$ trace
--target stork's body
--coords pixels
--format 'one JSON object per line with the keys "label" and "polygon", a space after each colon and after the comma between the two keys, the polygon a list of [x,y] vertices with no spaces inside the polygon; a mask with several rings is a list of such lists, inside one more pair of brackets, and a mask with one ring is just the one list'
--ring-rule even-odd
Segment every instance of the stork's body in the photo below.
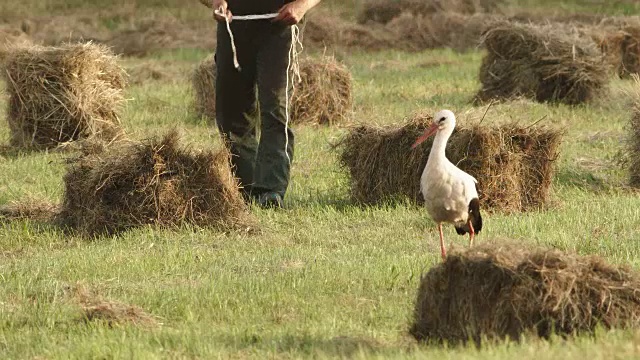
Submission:
{"label": "stork's body", "polygon": [[447,142],[455,127],[455,115],[450,111],[444,110],[437,113],[431,126],[415,143],[414,147],[435,133],[435,137],[427,163],[421,177],[421,192],[424,198],[427,211],[433,220],[437,223],[439,232],[442,258],[446,258],[446,252],[442,230],[442,222],[453,223],[458,234],[462,235],[469,233],[470,245],[473,245],[474,237],[482,228],[482,220],[479,209],[479,201],[476,186],[477,181],[474,177],[459,169],[446,158],[445,151]]}

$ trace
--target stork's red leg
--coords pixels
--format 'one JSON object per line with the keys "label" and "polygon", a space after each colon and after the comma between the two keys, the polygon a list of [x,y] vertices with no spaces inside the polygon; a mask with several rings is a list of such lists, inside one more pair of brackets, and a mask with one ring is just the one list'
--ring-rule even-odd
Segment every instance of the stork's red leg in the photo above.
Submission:
{"label": "stork's red leg", "polygon": [[446,258],[446,251],[443,236],[442,223],[438,223],[438,227],[440,240],[441,254],[443,260],[447,259]]}
{"label": "stork's red leg", "polygon": [[469,245],[470,247],[473,246],[474,242],[475,232],[471,219],[468,219],[469,233]]}

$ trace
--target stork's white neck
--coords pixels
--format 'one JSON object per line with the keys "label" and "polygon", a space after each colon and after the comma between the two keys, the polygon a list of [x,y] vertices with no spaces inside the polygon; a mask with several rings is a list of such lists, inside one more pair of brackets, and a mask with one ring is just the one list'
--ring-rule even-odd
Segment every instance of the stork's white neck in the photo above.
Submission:
{"label": "stork's white neck", "polygon": [[428,162],[439,162],[446,159],[446,155],[445,152],[447,143],[453,131],[453,126],[447,126],[442,129],[438,130],[435,136],[433,144],[429,155]]}

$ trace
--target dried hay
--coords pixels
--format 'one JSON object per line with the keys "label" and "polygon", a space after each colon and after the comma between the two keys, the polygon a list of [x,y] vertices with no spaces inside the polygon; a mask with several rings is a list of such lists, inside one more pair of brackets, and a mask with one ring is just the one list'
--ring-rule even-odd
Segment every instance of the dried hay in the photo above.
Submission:
{"label": "dried hay", "polygon": [[594,31],[593,38],[599,45],[607,61],[613,68],[617,75],[622,78],[628,78],[632,74],[636,74],[640,73],[640,24],[628,25],[618,29],[606,30],[599,29]]}
{"label": "dried hay", "polygon": [[301,82],[295,84],[291,99],[291,119],[292,123],[302,123],[334,125],[347,122],[351,114],[352,106],[352,77],[346,67],[331,57],[324,57],[318,60],[308,59],[301,61],[300,68]]}
{"label": "dried hay", "polygon": [[27,32],[33,39],[37,43],[49,46],[59,46],[66,43],[85,42],[89,41],[105,44],[111,47],[114,53],[129,56],[142,56],[165,49],[180,49],[184,48],[203,49],[214,49],[216,41],[213,24],[209,18],[182,20],[173,13],[165,11],[141,15],[135,6],[125,6],[109,10],[100,11],[98,15],[94,12],[80,10],[71,14],[38,16],[22,22],[23,31]]}
{"label": "dried hay", "polygon": [[636,25],[640,24],[640,16],[636,15],[631,16],[602,16],[600,21],[596,25],[601,27],[620,28],[627,26]]}
{"label": "dried hay", "polygon": [[109,30],[101,26],[99,18],[94,14],[67,15],[59,15],[34,17],[30,23],[24,23],[24,27],[36,43],[48,46],[61,46],[68,43],[89,42],[104,43],[110,35]]}
{"label": "dried hay", "polygon": [[157,324],[156,319],[148,314],[141,308],[137,306],[125,304],[119,302],[109,301],[102,301],[91,305],[87,304],[82,306],[83,314],[83,319],[88,322],[95,321],[102,321],[107,323],[110,327],[127,323],[131,323],[135,325],[153,326]]}
{"label": "dried hay", "polygon": [[53,221],[59,212],[59,205],[46,200],[38,199],[29,197],[29,198],[19,201],[13,201],[0,207],[0,222],[4,220],[8,221],[19,220],[26,220],[48,222]]}
{"label": "dried hay", "polygon": [[193,73],[191,80],[194,92],[194,106],[197,116],[204,117],[213,122],[215,121],[216,117],[216,63],[213,55],[210,55],[197,65]]}
{"label": "dried hay", "polygon": [[310,13],[306,18],[303,29],[303,37],[305,46],[309,45],[315,48],[356,48],[371,51],[386,50],[394,47],[397,40],[392,33],[387,30],[383,25],[375,24],[365,26],[345,20],[326,11],[317,10]]}
{"label": "dried hay", "polygon": [[568,24],[572,26],[584,26],[588,27],[598,25],[604,20],[606,16],[602,14],[594,13],[570,12],[556,11],[558,9],[508,9],[513,11],[508,16],[509,20],[516,22],[535,24],[541,25],[555,23]]}
{"label": "dried hay", "polygon": [[106,42],[116,54],[141,57],[161,50],[187,48],[210,49],[215,47],[215,34],[210,21],[205,24],[195,23],[187,23],[173,16],[136,17],[132,16],[126,24],[115,32]]}
{"label": "dried hay", "polygon": [[150,327],[159,325],[157,319],[138,306],[126,304],[115,301],[105,300],[91,292],[84,286],[79,285],[72,288],[74,300],[78,302],[82,311],[82,315],[81,320],[85,322],[104,322],[110,327],[121,325],[130,324],[141,326]]}
{"label": "dried hay", "polygon": [[304,33],[305,42],[309,42],[313,47],[356,48],[372,51],[395,49],[410,51],[418,51],[426,49],[447,47],[462,51],[478,46],[483,32],[489,25],[500,18],[496,15],[481,13],[473,15],[463,14],[451,11],[444,11],[433,13],[413,13],[409,11],[400,12],[391,20],[385,24],[371,23],[364,25],[354,24],[325,12],[320,11],[312,14],[306,22]]}
{"label": "dried hay", "polygon": [[572,105],[586,102],[598,97],[608,83],[607,67],[601,54],[594,43],[578,31],[567,30],[557,25],[539,26],[503,22],[492,27],[483,35],[482,42],[488,51],[480,69],[480,80],[483,86],[476,96],[476,102],[524,97],[534,99],[539,102],[563,103]]}
{"label": "dried hay", "polygon": [[362,7],[357,16],[358,23],[364,24],[371,22],[384,24],[388,23],[403,13],[407,13],[413,15],[421,15],[432,14],[441,10],[437,1],[413,0],[383,1],[385,0],[368,0],[363,3]]}
{"label": "dried hay", "polygon": [[[352,78],[346,67],[331,57],[324,57],[320,59],[307,58],[300,61],[300,82],[293,76],[294,88],[291,94],[291,124],[325,124],[332,125],[346,122],[350,116],[352,105]],[[192,85],[194,89],[194,106],[197,114],[215,122],[216,113],[215,92],[215,63],[212,55],[199,64],[192,77]]]}
{"label": "dried hay", "polygon": [[164,81],[171,82],[181,80],[180,75],[175,72],[168,69],[168,65],[164,65],[153,62],[142,62],[129,66],[125,67],[129,80],[129,84],[136,85],[142,85],[158,81]]}
{"label": "dried hay", "polygon": [[375,22],[385,24],[404,13],[408,13],[414,15],[430,15],[435,13],[448,12],[452,12],[464,14],[473,14],[482,12],[489,13],[495,12],[504,1],[502,0],[398,0],[394,1],[384,0],[367,0],[363,5],[361,10],[358,15],[358,22],[361,23]]}
{"label": "dried hay", "polygon": [[16,147],[29,148],[51,148],[61,143],[83,138],[96,137],[111,139],[122,134],[119,117],[124,101],[125,73],[114,57],[104,46],[88,43],[67,45],[60,47],[42,47],[20,48],[11,53],[7,59],[5,75],[9,96],[8,120],[11,132],[11,144]]}
{"label": "dried hay", "polygon": [[28,47],[32,45],[32,42],[29,36],[19,29],[13,27],[5,26],[0,26],[0,70],[2,69],[2,65],[8,54],[12,52],[15,48],[24,47]]}
{"label": "dried hay", "polygon": [[126,56],[144,56],[158,50],[171,48],[171,46],[175,41],[178,36],[176,28],[177,22],[174,18],[172,21],[161,21],[153,19],[136,24],[131,24],[129,28],[122,29],[115,33],[107,42],[114,53]]}
{"label": "dried hay", "polygon": [[[478,189],[483,208],[508,212],[538,209],[548,202],[554,169],[554,163],[562,135],[560,131],[541,126],[524,126],[517,124],[507,124],[488,127],[477,124],[461,124],[457,127],[448,144],[447,157],[455,164],[478,179]],[[338,145],[342,148],[341,163],[350,172],[352,200],[364,204],[374,204],[406,197],[415,203],[422,203],[423,199],[420,193],[420,178],[429,156],[432,139],[415,149],[411,149],[412,143],[429,125],[432,120],[430,115],[418,114],[401,127],[378,128],[364,125],[356,128]]]}
{"label": "dried hay", "polygon": [[418,51],[435,48],[451,48],[455,50],[462,51],[478,47],[483,33],[493,22],[497,21],[498,17],[488,14],[467,15],[451,12],[441,12],[433,14],[419,15],[404,12],[388,23],[385,27],[398,39],[394,46],[407,51]]}
{"label": "dried hay", "polygon": [[640,277],[628,268],[611,266],[597,256],[580,256],[576,254],[566,254],[556,250],[527,250],[518,245],[485,245],[462,251],[452,251],[444,262],[431,269],[421,280],[414,314],[415,318],[410,332],[416,339],[429,342],[454,344],[472,341],[479,345],[483,340],[520,339],[522,335],[531,334],[548,339],[552,334],[569,335],[592,332],[599,326],[610,328],[638,326],[640,318]]}
{"label": "dried hay", "polygon": [[172,227],[187,223],[199,226],[209,226],[226,229],[248,225],[250,220],[248,212],[230,168],[228,152],[224,149],[217,152],[196,152],[179,147],[177,132],[171,132],[162,139],[151,139],[140,143],[112,144],[103,152],[84,155],[70,162],[65,178],[65,192],[60,217],[60,224],[87,234],[112,234],[132,228],[149,224],[164,227]]}
{"label": "dried hay", "polygon": [[630,136],[628,141],[626,158],[630,176],[630,185],[636,188],[640,188],[640,79],[637,74],[633,76],[635,81],[634,85],[636,88],[635,97],[633,101],[633,108],[630,122],[628,128]]}

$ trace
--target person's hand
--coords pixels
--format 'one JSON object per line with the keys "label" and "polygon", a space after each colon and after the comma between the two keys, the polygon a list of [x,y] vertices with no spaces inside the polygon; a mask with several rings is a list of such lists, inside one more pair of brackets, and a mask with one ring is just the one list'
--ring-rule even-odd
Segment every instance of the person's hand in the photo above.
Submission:
{"label": "person's hand", "polygon": [[306,0],[297,0],[286,4],[278,10],[278,14],[272,21],[276,22],[280,22],[286,25],[292,25],[297,24],[301,21],[305,14],[309,9],[309,7]]}
{"label": "person's hand", "polygon": [[230,23],[232,19],[232,15],[231,12],[228,8],[228,5],[226,0],[213,0],[212,5],[214,11],[213,14],[214,19],[218,21],[225,21],[225,16],[222,14],[226,14],[226,16],[229,20]]}

